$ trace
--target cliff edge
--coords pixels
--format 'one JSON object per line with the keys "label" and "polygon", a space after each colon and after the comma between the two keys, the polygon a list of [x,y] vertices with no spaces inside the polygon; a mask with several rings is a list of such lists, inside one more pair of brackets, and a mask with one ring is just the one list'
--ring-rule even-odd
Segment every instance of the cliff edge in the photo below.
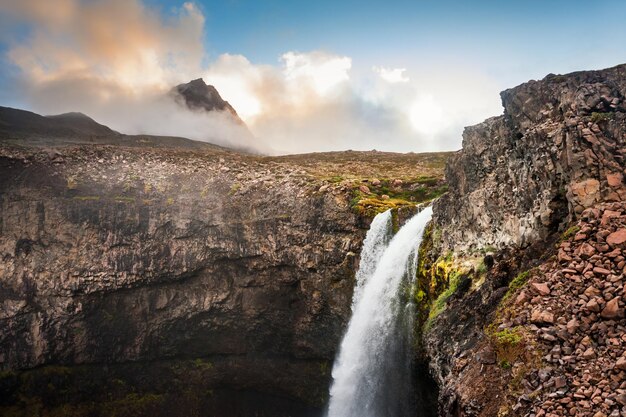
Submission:
{"label": "cliff edge", "polygon": [[442,244],[445,249],[463,250],[494,246],[501,247],[512,245],[524,247],[555,232],[580,215],[584,209],[603,201],[621,201],[626,199],[624,184],[624,158],[626,154],[626,64],[604,70],[578,72],[566,75],[549,75],[540,81],[531,81],[501,93],[504,114],[468,128],[463,132],[463,149],[451,158],[445,172],[450,191],[435,204],[435,225],[442,230]]}

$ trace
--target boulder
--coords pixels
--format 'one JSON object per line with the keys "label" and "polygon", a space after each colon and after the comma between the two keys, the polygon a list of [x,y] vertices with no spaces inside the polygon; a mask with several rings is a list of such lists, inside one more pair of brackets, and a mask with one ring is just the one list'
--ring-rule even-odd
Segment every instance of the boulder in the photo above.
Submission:
{"label": "boulder", "polygon": [[600,314],[602,318],[609,319],[614,319],[623,317],[624,313],[623,309],[619,307],[619,303],[620,297],[615,297],[607,303],[605,307]]}
{"label": "boulder", "polygon": [[626,242],[626,228],[622,228],[612,233],[606,238],[606,242],[610,245],[614,246],[621,245],[625,242]]}

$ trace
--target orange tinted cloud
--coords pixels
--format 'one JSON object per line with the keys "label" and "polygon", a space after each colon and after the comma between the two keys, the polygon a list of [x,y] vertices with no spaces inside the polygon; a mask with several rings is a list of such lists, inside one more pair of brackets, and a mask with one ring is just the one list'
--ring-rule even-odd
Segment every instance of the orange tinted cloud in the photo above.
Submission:
{"label": "orange tinted cloud", "polygon": [[204,53],[202,38],[204,26],[204,16],[193,3],[186,3],[173,15],[165,16],[145,7],[139,0],[99,0],[91,1],[63,0],[51,2],[43,2],[35,0],[21,0],[0,5],[0,11],[14,16],[31,24],[32,31],[28,39],[12,48],[9,54],[10,59],[35,82],[43,82],[70,77],[90,78],[107,81],[133,90],[168,86],[198,73]]}

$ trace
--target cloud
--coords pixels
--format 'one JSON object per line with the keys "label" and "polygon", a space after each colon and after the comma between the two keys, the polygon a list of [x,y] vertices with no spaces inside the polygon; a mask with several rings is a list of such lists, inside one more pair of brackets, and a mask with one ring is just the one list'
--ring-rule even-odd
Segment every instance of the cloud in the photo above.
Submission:
{"label": "cloud", "polygon": [[221,55],[206,71],[204,78],[216,87],[246,119],[257,137],[257,143],[266,151],[273,153],[289,153],[327,150],[384,148],[390,150],[408,150],[416,138],[416,133],[412,128],[408,118],[401,109],[393,107],[392,102],[381,102],[367,101],[360,92],[357,81],[352,79],[350,75],[352,60],[347,57],[319,51],[309,53],[289,52],[282,55],[276,66],[254,65],[243,56]]}
{"label": "cloud", "polygon": [[411,80],[403,74],[406,72],[406,68],[387,68],[374,66],[373,71],[379,74],[382,79],[390,83],[405,83]]}
{"label": "cloud", "polygon": [[352,65],[352,61],[349,57],[332,55],[318,51],[310,53],[304,53],[288,52],[282,55],[281,60],[284,66],[285,81],[311,86],[318,95],[326,95],[330,93],[341,84],[348,81],[349,77],[348,73]]}
{"label": "cloud", "polygon": [[30,32],[26,39],[14,45],[8,52],[9,59],[21,70],[20,89],[33,110],[48,114],[76,111],[87,113],[100,122],[122,132],[182,136],[231,146],[246,147],[249,134],[231,121],[226,115],[217,113],[209,115],[190,111],[171,100],[167,93],[174,85],[191,80],[203,71],[204,47],[203,42],[204,16],[193,3],[185,3],[171,14],[163,15],[147,7],[138,0],[83,1],[75,0],[62,0],[53,2],[28,1],[1,3],[0,12],[14,17],[29,24]]}
{"label": "cloud", "polygon": [[189,75],[198,72],[204,53],[202,38],[205,18],[194,4],[186,3],[171,15],[163,16],[144,6],[140,1],[134,0],[87,1],[65,0],[50,2],[28,0],[4,4],[0,10],[30,22],[32,30],[28,39],[10,50],[9,57],[33,82],[40,83],[71,77],[90,78],[108,82],[133,90],[167,86],[179,78],[181,73]]}
{"label": "cloud", "polygon": [[[190,1],[167,13],[147,6],[140,0],[60,0],[53,2],[23,0],[19,2],[0,2],[0,14],[29,28],[27,36],[13,39],[7,57],[20,71],[16,89],[32,110],[46,114],[81,111],[121,132],[184,136],[231,146],[252,147],[262,152],[283,153],[351,149],[375,149],[397,151],[428,151],[459,148],[462,127],[498,112],[497,90],[489,80],[478,76],[439,68],[430,72],[412,67],[410,80],[404,68],[379,66],[361,71],[354,58],[325,51],[285,51],[273,65],[257,65],[241,55],[225,54],[215,57],[206,57],[204,41],[205,18],[201,10]],[[255,141],[219,114],[209,115],[188,111],[167,98],[167,92],[176,84],[200,77],[215,86],[223,97],[231,103],[256,136]]]}

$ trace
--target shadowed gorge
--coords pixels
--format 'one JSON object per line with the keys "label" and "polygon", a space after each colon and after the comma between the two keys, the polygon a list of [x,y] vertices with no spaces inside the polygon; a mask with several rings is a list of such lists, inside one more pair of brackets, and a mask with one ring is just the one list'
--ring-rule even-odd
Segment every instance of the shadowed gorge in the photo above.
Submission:
{"label": "shadowed gorge", "polygon": [[[314,415],[325,405],[333,358],[349,313],[356,263],[365,231],[378,205],[370,205],[369,199],[410,209],[412,205],[440,194],[442,170],[447,154],[334,153],[268,158],[207,147],[197,150],[166,144],[160,147],[63,144],[52,148],[24,140],[6,140],[1,147],[2,312],[0,337],[4,412],[26,413],[40,408],[77,415],[98,411],[103,416],[128,406],[132,415],[293,415]],[[393,201],[381,199],[382,192],[395,196]]]}
{"label": "shadowed gorge", "polygon": [[492,2],[488,1],[332,2],[169,0],[0,0],[0,417],[626,417],[626,55],[626,2],[621,0]]}

